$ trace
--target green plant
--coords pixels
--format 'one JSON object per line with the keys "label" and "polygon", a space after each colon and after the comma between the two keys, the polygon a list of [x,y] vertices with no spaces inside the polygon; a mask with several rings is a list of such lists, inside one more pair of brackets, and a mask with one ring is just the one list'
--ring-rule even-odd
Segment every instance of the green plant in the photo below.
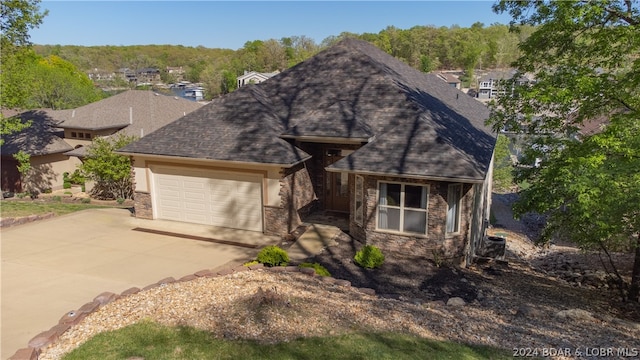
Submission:
{"label": "green plant", "polygon": [[84,204],[89,204],[91,201],[91,199],[89,198],[82,198],[81,202]]}
{"label": "green plant", "polygon": [[125,199],[123,198],[117,198],[116,201],[119,205],[122,205],[124,203]]}
{"label": "green plant", "polygon": [[16,196],[17,198],[21,199],[25,197],[26,195],[27,197],[27,193],[25,192],[20,192],[22,193],[17,193]]}
{"label": "green plant", "polygon": [[50,188],[46,188],[48,189],[44,189],[43,192],[43,193],[47,194],[51,194],[52,193],[52,189]]}
{"label": "green plant", "polygon": [[379,267],[384,263],[385,257],[380,249],[372,245],[366,245],[356,253],[354,257],[355,263],[364,268],[373,269]]}
{"label": "green plant", "polygon": [[66,189],[70,189],[71,187],[71,182],[67,180],[64,180],[63,183],[63,188]]}
{"label": "green plant", "polygon": [[266,266],[272,267],[275,266],[286,266],[289,261],[289,257],[286,251],[275,245],[267,246],[260,251],[257,256],[257,261],[258,261]]}
{"label": "green plant", "polygon": [[61,196],[54,196],[53,195],[52,200],[56,202],[61,202],[62,200]]}
{"label": "green plant", "polygon": [[331,276],[331,274],[325,267],[318,263],[310,263],[306,262],[299,265],[300,268],[312,268],[314,269],[316,274],[320,276]]}
{"label": "green plant", "polygon": [[70,191],[66,191],[65,190],[64,195],[71,195],[74,194]]}
{"label": "green plant", "polygon": [[252,261],[245,262],[243,265],[248,267],[251,266],[259,264],[260,262],[256,260],[250,260]]}
{"label": "green plant", "polygon": [[74,184],[80,185],[84,185],[85,181],[85,177],[79,169],[76,169],[68,178],[71,183]]}

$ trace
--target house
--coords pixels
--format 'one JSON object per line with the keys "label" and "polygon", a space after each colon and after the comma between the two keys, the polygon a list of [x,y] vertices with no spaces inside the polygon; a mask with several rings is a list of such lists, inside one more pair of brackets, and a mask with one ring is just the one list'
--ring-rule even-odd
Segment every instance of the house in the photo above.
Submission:
{"label": "house", "polygon": [[253,71],[249,72],[245,70],[243,75],[237,78],[237,88],[250,84],[257,84],[262,82],[280,73],[277,71],[269,73],[261,73]]}
{"label": "house", "polygon": [[[58,126],[57,118],[62,111],[48,110],[32,110],[20,113],[9,111],[3,111],[3,115],[7,117],[18,117],[22,123],[31,122],[31,126],[20,132],[3,136],[4,142],[1,148],[1,185],[3,191],[17,192],[28,191],[39,191],[56,186],[62,187],[62,173],[67,172],[73,172],[81,162],[78,158],[72,158],[64,153],[74,149],[71,145],[64,141],[63,131]],[[30,161],[31,169],[25,180],[18,170],[18,163],[13,156],[21,150],[30,155]]]}
{"label": "house", "polygon": [[461,82],[458,77],[455,76],[449,73],[445,73],[441,72],[437,74],[438,77],[447,83],[451,86],[457,89],[461,89]]}
{"label": "house", "polygon": [[[62,176],[63,172],[74,172],[86,153],[86,146],[90,144],[95,137],[105,137],[120,133],[139,137],[143,137],[169,123],[201,107],[202,104],[176,97],[161,95],[150,91],[136,90],[129,90],[116,95],[75,109],[53,111],[49,110],[28,111],[17,115],[25,120],[32,120],[32,126],[19,133],[7,136],[2,147],[2,190],[17,192],[24,191],[23,183],[31,189],[40,191],[59,188],[63,185]],[[12,155],[21,150],[31,155],[32,173],[27,179],[22,179],[17,171],[15,160]]]}
{"label": "house", "polygon": [[[479,78],[478,91],[477,95],[478,99],[493,99],[506,93],[506,90],[503,85],[506,80],[512,79],[516,72],[515,70],[512,69],[508,70],[500,70],[492,71],[485,75]],[[522,85],[535,82],[535,80],[531,74],[525,74],[518,79],[518,85]]]}
{"label": "house", "polygon": [[131,157],[135,175],[135,214],[139,218],[172,220],[249,230],[284,236],[298,227],[310,211],[323,211],[348,215],[350,234],[355,238],[388,251],[459,260],[470,259],[483,236],[488,217],[492,159],[496,136],[484,123],[490,113],[486,106],[444,82],[435,75],[421,73],[363,40],[347,39],[260,84],[241,87],[118,151]]}

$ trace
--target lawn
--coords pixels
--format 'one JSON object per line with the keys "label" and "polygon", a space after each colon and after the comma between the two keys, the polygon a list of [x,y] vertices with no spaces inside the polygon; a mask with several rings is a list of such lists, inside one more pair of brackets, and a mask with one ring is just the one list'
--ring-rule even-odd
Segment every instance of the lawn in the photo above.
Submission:
{"label": "lawn", "polygon": [[101,333],[65,356],[63,360],[88,359],[98,359],[102,360],[138,358],[147,359],[266,359],[282,360],[289,359],[459,359],[511,359],[511,353],[502,349],[426,339],[405,334],[389,333],[360,333],[338,336],[300,339],[293,341],[269,345],[249,341],[216,339],[207,332],[187,327],[168,327],[149,322],[142,322],[114,331]]}
{"label": "lawn", "polygon": [[61,201],[51,200],[51,201],[9,200],[2,200],[0,203],[0,217],[18,217],[43,214],[48,213],[53,213],[57,216],[66,214],[82,210],[94,208],[104,208],[109,206],[81,203],[69,203]]}

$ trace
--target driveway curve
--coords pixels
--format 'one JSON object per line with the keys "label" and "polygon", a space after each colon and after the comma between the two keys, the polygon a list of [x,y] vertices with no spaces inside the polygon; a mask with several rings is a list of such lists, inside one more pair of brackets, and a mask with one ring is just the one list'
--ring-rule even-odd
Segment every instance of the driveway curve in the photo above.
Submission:
{"label": "driveway curve", "polygon": [[[255,257],[260,247],[277,243],[279,239],[252,232],[164,221],[135,219],[127,209],[92,209],[1,230],[0,237],[2,267],[1,272],[1,357],[6,360],[17,350],[27,346],[28,341],[36,335],[51,328],[67,312],[78,308],[105,291],[119,293],[132,287],[142,288],[168,277],[178,278],[205,269],[214,269],[234,265]],[[192,239],[168,235],[167,233],[190,235]],[[133,229],[144,229],[153,231],[137,231]],[[214,241],[201,241],[208,238]]]}

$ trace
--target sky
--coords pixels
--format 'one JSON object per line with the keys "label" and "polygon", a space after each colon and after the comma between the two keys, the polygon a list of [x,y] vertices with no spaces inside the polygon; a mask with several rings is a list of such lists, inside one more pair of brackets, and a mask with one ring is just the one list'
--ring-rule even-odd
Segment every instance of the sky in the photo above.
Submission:
{"label": "sky", "polygon": [[488,26],[494,23],[508,24],[509,15],[492,13],[491,7],[494,2],[489,0],[445,1],[426,0],[420,1],[158,1],[45,1],[40,2],[40,9],[49,11],[39,28],[30,31],[31,42],[40,45],[120,46],[129,45],[181,45],[191,47],[224,48],[236,50],[243,47],[246,41],[276,39],[292,36],[305,36],[313,39],[318,45],[325,38],[338,35],[343,32],[362,33],[377,33],[391,25],[402,30],[416,26],[454,26],[468,27],[478,21]]}

